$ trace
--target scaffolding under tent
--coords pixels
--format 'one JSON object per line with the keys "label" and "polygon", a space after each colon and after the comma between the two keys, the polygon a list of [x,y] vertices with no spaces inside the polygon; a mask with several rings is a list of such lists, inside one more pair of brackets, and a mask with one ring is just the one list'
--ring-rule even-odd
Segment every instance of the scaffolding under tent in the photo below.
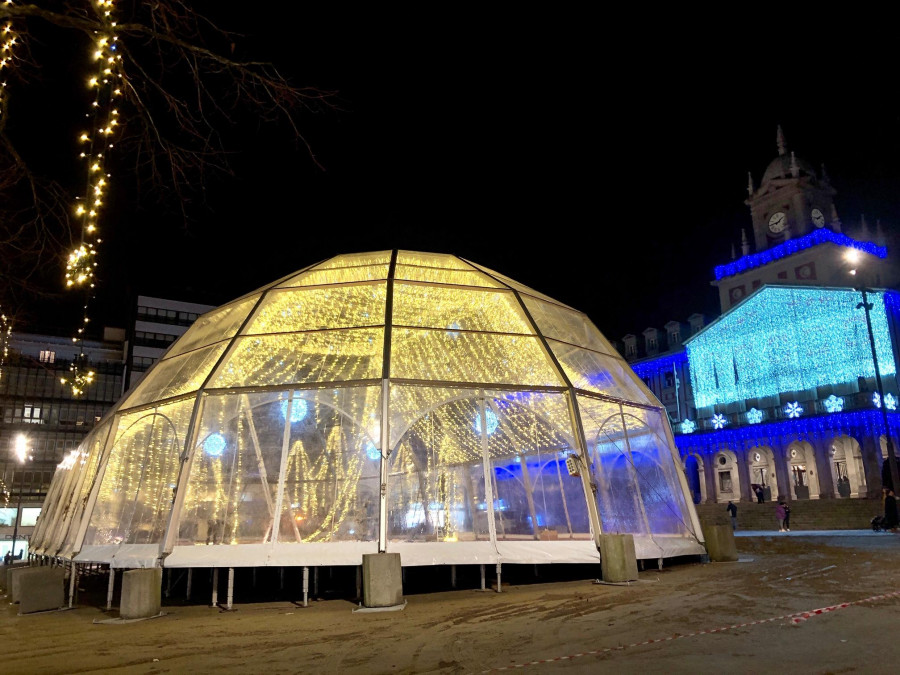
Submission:
{"label": "scaffolding under tent", "polygon": [[101,564],[116,568],[173,568],[308,567],[360,565],[364,553],[399,553],[403,566],[570,563],[600,563],[600,534],[632,534],[637,558],[658,560],[707,552],[665,410],[586,315],[487,268],[452,255],[397,250],[341,255],[316,264],[202,315],[57,468],[31,542],[32,555],[78,564]]}

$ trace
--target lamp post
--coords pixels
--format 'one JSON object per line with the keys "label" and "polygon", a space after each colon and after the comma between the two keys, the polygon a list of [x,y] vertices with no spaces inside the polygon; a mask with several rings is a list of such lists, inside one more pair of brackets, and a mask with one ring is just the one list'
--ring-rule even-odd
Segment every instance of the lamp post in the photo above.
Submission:
{"label": "lamp post", "polygon": [[16,559],[15,545],[17,538],[18,525],[21,515],[22,495],[24,491],[24,464],[27,458],[26,438],[23,434],[19,434],[16,439],[15,450],[15,454],[18,461],[21,466],[20,471],[21,476],[19,488],[17,511],[14,521],[14,529],[11,547],[11,562]]}
{"label": "lamp post", "polygon": [[[860,290],[863,301],[857,304],[856,309],[864,309],[877,389],[885,432],[887,459],[891,484],[890,488],[896,490],[900,484],[900,476],[898,476],[898,466],[889,427],[887,408],[877,357],[876,347],[870,314],[874,304],[868,301],[868,293],[872,290],[861,284]],[[847,259],[852,263],[859,262],[859,255],[857,251],[852,251],[847,253]],[[849,274],[856,275],[856,269],[852,269]],[[882,464],[882,476],[884,474]]]}

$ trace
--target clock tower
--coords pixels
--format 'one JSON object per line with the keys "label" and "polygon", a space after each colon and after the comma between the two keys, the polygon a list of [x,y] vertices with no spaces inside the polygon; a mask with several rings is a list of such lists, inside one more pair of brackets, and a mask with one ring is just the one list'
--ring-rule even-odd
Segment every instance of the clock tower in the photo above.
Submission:
{"label": "clock tower", "polygon": [[758,189],[754,189],[752,174],[749,178],[748,199],[744,202],[750,207],[753,225],[755,251],[760,252],[789,240],[807,234],[816,229],[827,227],[835,232],[840,232],[840,222],[836,217],[832,219],[834,190],[823,168],[818,174],[811,164],[788,151],[780,125],[777,130],[777,140],[778,156],[768,165]]}

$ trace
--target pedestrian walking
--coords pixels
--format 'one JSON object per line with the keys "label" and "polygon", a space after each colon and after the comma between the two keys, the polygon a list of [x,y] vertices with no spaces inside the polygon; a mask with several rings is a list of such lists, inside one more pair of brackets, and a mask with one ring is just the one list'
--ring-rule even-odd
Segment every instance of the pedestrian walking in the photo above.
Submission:
{"label": "pedestrian walking", "polygon": [[782,499],[779,499],[775,507],[775,512],[779,527],[780,532],[785,532],[786,505]]}
{"label": "pedestrian walking", "polygon": [[733,531],[736,530],[737,524],[737,507],[730,499],[726,508],[730,515],[732,524]]}
{"label": "pedestrian walking", "polygon": [[884,526],[885,530],[893,532],[897,531],[899,518],[898,517],[898,508],[896,499],[893,490],[888,489],[884,502]]}

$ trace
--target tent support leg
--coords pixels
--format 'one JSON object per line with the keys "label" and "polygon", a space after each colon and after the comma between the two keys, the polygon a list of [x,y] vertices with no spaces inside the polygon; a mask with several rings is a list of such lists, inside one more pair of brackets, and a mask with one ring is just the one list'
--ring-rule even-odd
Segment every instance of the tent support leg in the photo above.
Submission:
{"label": "tent support leg", "polygon": [[302,586],[303,594],[303,607],[308,607],[308,601],[309,579],[309,568],[305,566],[303,568]]}
{"label": "tent support leg", "polygon": [[485,565],[481,563],[480,567],[481,579],[481,590],[484,591],[486,587],[485,569]]}
{"label": "tent support leg", "polygon": [[452,589],[456,589],[456,567],[455,565],[451,565],[451,587]]}
{"label": "tent support leg", "polygon": [[106,608],[108,610],[112,610],[112,605],[114,592],[115,578],[115,570],[110,565],[109,573],[109,577]]}
{"label": "tent support leg", "polygon": [[232,610],[233,591],[234,575],[234,567],[229,567],[228,580],[227,599],[226,610]]}
{"label": "tent support leg", "polygon": [[313,597],[318,598],[318,567],[315,567],[313,571]]}
{"label": "tent support leg", "polygon": [[502,592],[501,581],[501,563],[498,561],[496,565],[497,585],[497,591],[498,593]]}
{"label": "tent support leg", "polygon": [[356,597],[358,601],[362,601],[362,570],[361,566],[356,566]]}
{"label": "tent support leg", "polygon": [[658,569],[661,571],[663,568],[663,558],[661,557],[659,558],[658,559]]}
{"label": "tent support leg", "polygon": [[211,606],[215,608],[218,604],[218,568],[213,568],[212,579],[212,595]]}
{"label": "tent support leg", "polygon": [[74,601],[76,586],[77,569],[77,565],[74,561],[71,563],[70,576],[69,599],[68,607],[71,608],[74,606]]}
{"label": "tent support leg", "polygon": [[254,567],[252,573],[252,587],[255,591],[257,584],[257,569],[258,568]]}
{"label": "tent support leg", "polygon": [[280,590],[283,591],[284,589],[284,567],[280,567]]}
{"label": "tent support leg", "polygon": [[186,600],[189,600],[190,598],[192,587],[192,568],[188,568],[187,576],[186,589]]}
{"label": "tent support leg", "polygon": [[172,584],[173,574],[173,569],[164,569],[164,574],[166,574],[167,580],[167,584],[165,594],[166,599],[171,597]]}

